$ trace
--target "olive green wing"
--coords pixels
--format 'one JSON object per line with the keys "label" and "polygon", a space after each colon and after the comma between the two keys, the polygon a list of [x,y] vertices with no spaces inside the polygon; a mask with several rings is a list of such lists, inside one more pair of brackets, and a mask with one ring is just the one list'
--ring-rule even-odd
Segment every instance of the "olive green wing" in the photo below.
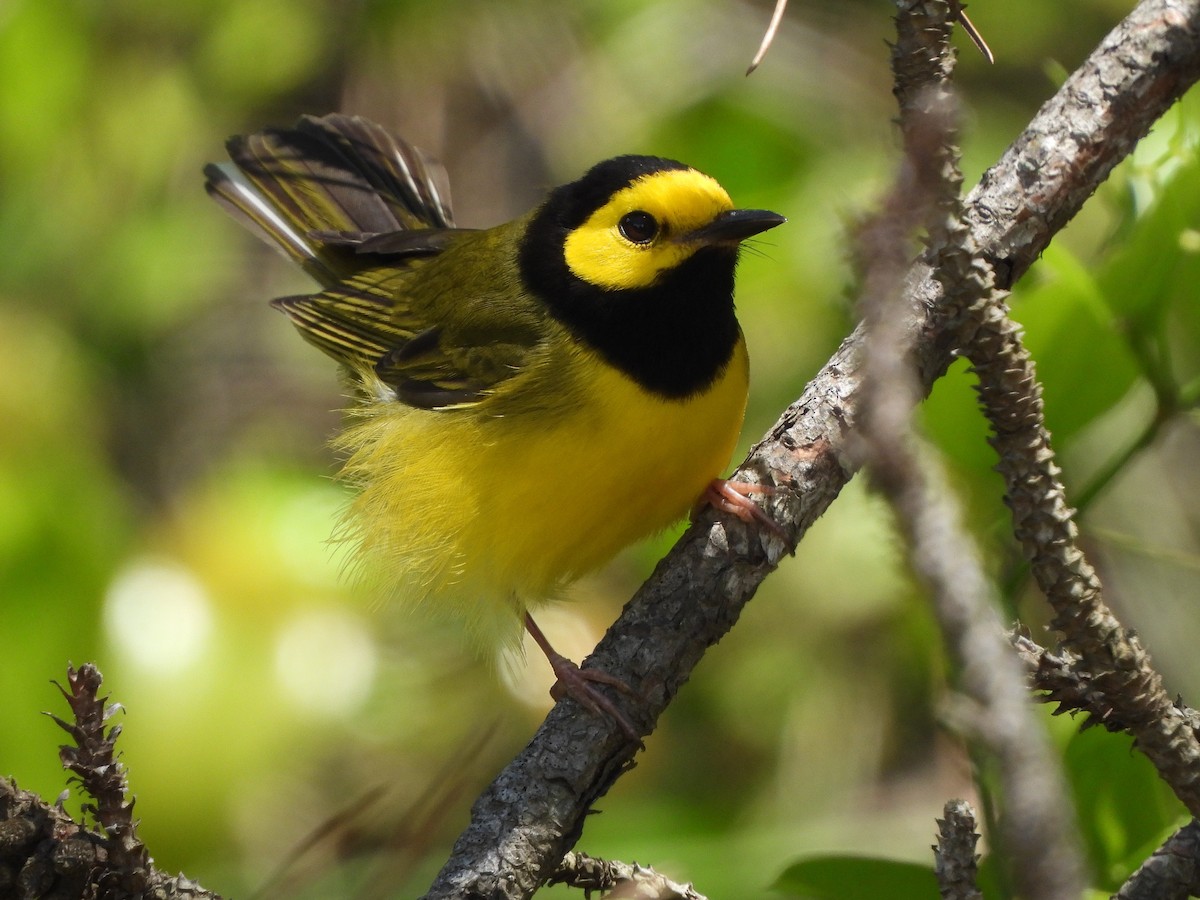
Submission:
{"label": "olive green wing", "polygon": [[384,266],[360,273],[319,294],[278,298],[272,305],[286,313],[307,340],[337,360],[361,380],[373,376],[392,390],[397,400],[411,406],[427,409],[463,408],[481,401],[526,366],[531,351],[541,343],[544,336],[537,317],[503,312],[490,321],[488,315],[453,315],[457,310],[446,310],[436,323],[414,312],[407,300],[406,285],[411,273]]}
{"label": "olive green wing", "polygon": [[304,268],[323,285],[331,285],[363,267],[362,254],[386,254],[394,264],[440,252],[447,232],[453,230],[448,181],[444,169],[418,149],[364,118],[335,115],[301,118],[292,129],[268,129],[251,135],[232,137],[226,144],[232,163],[206,166],[206,190],[239,221]]}

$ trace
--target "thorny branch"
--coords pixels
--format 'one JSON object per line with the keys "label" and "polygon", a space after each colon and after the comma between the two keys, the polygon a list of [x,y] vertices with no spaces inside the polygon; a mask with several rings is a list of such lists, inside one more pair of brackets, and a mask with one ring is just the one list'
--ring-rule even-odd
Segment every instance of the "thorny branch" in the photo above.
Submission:
{"label": "thorny branch", "polygon": [[[902,174],[878,217],[860,235],[863,259],[871,260],[864,277],[861,308],[866,332],[860,426],[856,441],[873,482],[893,507],[915,571],[928,589],[945,644],[958,672],[959,687],[972,709],[959,724],[985,748],[998,771],[1002,809],[998,838],[1018,893],[1030,900],[1075,900],[1083,890],[1083,869],[1065,789],[1047,738],[1032,715],[1018,662],[1007,644],[980,556],[963,525],[947,479],[929,452],[922,453],[911,427],[911,413],[923,392],[910,362],[907,323],[916,311],[905,303],[902,288],[911,235],[923,226],[932,255],[957,244],[965,233],[959,202],[961,182],[954,139],[954,102],[947,83],[954,58],[949,43],[949,5],[943,0],[904,3],[892,58],[905,152]],[[972,285],[982,292],[990,290],[989,273],[966,267]]]}
{"label": "thorny branch", "polygon": [[[1087,716],[1082,727],[1102,726],[1112,732],[1126,732],[1128,728],[1102,691],[1096,688],[1092,677],[1069,651],[1053,653],[1021,633],[1012,636],[1013,646],[1026,668],[1032,688],[1044,694],[1039,699],[1057,704],[1054,714],[1082,712]],[[1194,820],[1171,836],[1126,882],[1115,896],[1115,900],[1183,900],[1200,892],[1200,823]],[[1200,732],[1200,713],[1177,703],[1180,714],[1194,731]]]}
{"label": "thorny branch", "polygon": [[976,819],[974,811],[969,804],[961,800],[951,800],[945,804],[943,819],[937,821],[939,829],[938,842],[934,847],[935,861],[935,873],[938,880],[940,896],[945,900],[983,900],[983,894],[976,888],[979,858],[975,851],[979,836],[976,830]]}
{"label": "thorny branch", "polygon": [[[1045,693],[1037,699],[1057,704],[1054,714],[1081,712],[1087,716],[1083,724],[1084,729],[1099,725],[1111,732],[1130,732],[1131,725],[1121,718],[1120,710],[1114,707],[1106,694],[1097,687],[1093,676],[1069,650],[1052,652],[1041,646],[1025,634],[1016,633],[1011,638],[1013,646],[1026,668],[1030,685],[1034,691]],[[1190,729],[1200,734],[1200,712],[1177,701],[1173,704]]]}
{"label": "thorny branch", "polygon": [[1101,581],[1080,547],[1078,533],[1043,422],[1041,392],[1032,360],[1021,344],[1019,327],[1009,318],[1002,297],[981,299],[966,310],[977,333],[965,351],[979,377],[979,397],[994,431],[989,440],[997,452],[1016,535],[1030,561],[1034,577],[1056,614],[1052,622],[1066,647],[1078,656],[1080,665],[1146,754],[1192,815],[1200,815],[1200,740],[1174,703],[1136,636],[1123,627],[1104,602]]}
{"label": "thorny branch", "polygon": [[638,865],[595,858],[583,853],[569,852],[546,884],[565,884],[586,891],[607,891],[606,900],[707,900],[690,884],[680,884],[669,879],[652,869]]}
{"label": "thorny branch", "polygon": [[148,876],[149,855],[137,835],[133,815],[133,801],[129,798],[124,766],[117,757],[116,741],[122,731],[119,725],[108,726],[109,721],[122,709],[119,705],[110,705],[98,695],[102,680],[99,672],[93,665],[85,664],[78,669],[68,668],[67,687],[58,687],[72,711],[73,719],[69,722],[55,715],[50,716],[73,739],[73,744],[60,747],[59,757],[64,768],[73,773],[85,793],[93,801],[84,803],[82,812],[92,816],[107,836],[108,854],[113,865],[129,875],[121,889],[137,894],[145,889]]}

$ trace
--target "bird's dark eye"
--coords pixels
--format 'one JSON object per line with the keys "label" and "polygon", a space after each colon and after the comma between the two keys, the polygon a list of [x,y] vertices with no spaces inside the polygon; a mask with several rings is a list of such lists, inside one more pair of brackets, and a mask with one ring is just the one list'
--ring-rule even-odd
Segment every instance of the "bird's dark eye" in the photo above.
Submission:
{"label": "bird's dark eye", "polygon": [[638,244],[645,244],[651,242],[659,232],[659,225],[653,216],[647,212],[638,210],[628,213],[621,218],[618,225],[621,235],[632,242]]}

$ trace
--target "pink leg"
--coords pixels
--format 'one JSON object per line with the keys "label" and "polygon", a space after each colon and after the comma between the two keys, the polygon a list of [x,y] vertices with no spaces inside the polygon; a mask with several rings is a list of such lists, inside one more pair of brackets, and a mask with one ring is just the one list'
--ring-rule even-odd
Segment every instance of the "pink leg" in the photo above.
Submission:
{"label": "pink leg", "polygon": [[782,540],[790,543],[790,538],[786,530],[765,513],[750,497],[751,494],[774,494],[774,487],[767,485],[759,485],[722,479],[714,479],[708,486],[698,502],[698,507],[707,504],[721,511],[732,514],[747,524],[758,524],[770,531]]}
{"label": "pink leg", "polygon": [[525,613],[525,627],[547,658],[557,679],[551,691],[551,697],[558,701],[566,694],[597,716],[609,716],[632,742],[641,743],[639,734],[629,721],[611,701],[592,686],[599,683],[610,686],[633,696],[633,691],[624,681],[597,668],[581,669],[578,665],[555,651],[530,615]]}

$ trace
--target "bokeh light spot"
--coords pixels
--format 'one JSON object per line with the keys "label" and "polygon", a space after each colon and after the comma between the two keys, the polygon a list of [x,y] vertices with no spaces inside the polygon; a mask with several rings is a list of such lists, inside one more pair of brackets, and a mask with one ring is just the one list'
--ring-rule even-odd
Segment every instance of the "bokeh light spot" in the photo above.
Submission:
{"label": "bokeh light spot", "polygon": [[358,710],[368,699],[377,668],[378,656],[374,640],[361,620],[351,614],[333,610],[314,610],[300,613],[285,624],[276,642],[275,655],[275,670],[280,689],[286,698],[301,711],[320,716],[347,716]]}
{"label": "bokeh light spot", "polygon": [[157,560],[140,559],[131,563],[116,576],[106,594],[103,617],[108,637],[120,652],[136,665],[159,674],[178,674],[195,662],[207,648],[212,631],[213,621],[210,599],[200,582],[186,569],[178,564]]}

